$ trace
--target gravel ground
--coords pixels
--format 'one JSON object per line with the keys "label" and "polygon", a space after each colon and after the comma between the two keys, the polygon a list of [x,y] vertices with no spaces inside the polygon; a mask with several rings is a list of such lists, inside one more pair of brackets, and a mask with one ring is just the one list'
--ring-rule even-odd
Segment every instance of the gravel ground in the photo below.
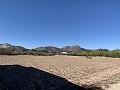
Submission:
{"label": "gravel ground", "polygon": [[29,56],[25,55],[11,56],[2,56],[1,54],[0,59],[0,65],[14,65],[16,64],[21,65],[27,67],[33,67],[43,71],[48,72],[57,76],[59,76],[68,80],[68,81],[80,86],[85,86],[87,87],[92,86],[101,87],[105,89],[106,89],[111,86],[111,85],[119,82],[120,80],[120,59],[116,58],[97,57],[95,57],[91,58],[93,59],[86,59],[86,57],[74,56]]}

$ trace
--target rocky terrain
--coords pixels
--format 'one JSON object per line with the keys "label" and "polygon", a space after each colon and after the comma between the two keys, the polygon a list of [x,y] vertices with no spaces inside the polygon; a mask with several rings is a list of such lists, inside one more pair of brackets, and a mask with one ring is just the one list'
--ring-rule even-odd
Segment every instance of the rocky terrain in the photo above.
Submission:
{"label": "rocky terrain", "polygon": [[32,67],[26,67],[18,65],[0,65],[0,90],[71,90],[69,89],[76,90],[92,90],[90,89],[86,89],[82,87],[80,87],[70,82],[69,82],[65,79],[54,75],[44,71],[36,69]]}
{"label": "rocky terrain", "polygon": [[[25,80],[25,83],[33,83],[32,87],[38,83],[36,80],[39,80],[39,86],[41,81],[42,82],[44,81],[37,79],[34,78],[40,78],[38,73],[30,75],[32,76],[30,77],[31,76],[24,74],[26,73],[30,74],[30,72],[26,70],[27,68],[26,69],[27,66],[30,71],[29,67],[36,69],[38,69],[34,71],[42,71],[56,76],[66,79],[62,81],[68,80],[66,81],[69,82],[74,86],[74,84],[80,87],[89,88],[91,88],[95,90],[103,90],[100,88],[106,89],[113,84],[118,83],[120,80],[120,59],[118,58],[93,57],[92,59],[86,59],[86,57],[74,56],[29,56],[23,55],[25,56],[20,55],[16,56],[2,56],[1,54],[0,59],[0,65],[21,65],[19,66],[12,66],[14,67],[13,72],[12,69],[8,69],[6,68],[1,69],[0,78],[3,78],[3,76],[6,76],[9,74],[13,75],[8,78],[10,78],[10,82],[7,77],[4,78],[7,80],[7,83],[11,82],[11,79],[13,83],[14,81],[14,78],[11,77],[16,77],[17,73],[21,75],[16,79],[15,80],[17,80],[21,83],[24,81]],[[5,72],[9,72],[8,74],[3,75],[2,74],[4,70],[9,70]],[[19,77],[23,75],[24,76],[22,81],[21,82],[19,81]],[[16,67],[26,68],[25,71],[23,68],[22,70]],[[53,84],[47,84],[49,85],[47,86],[52,85],[53,88],[54,82],[51,83]],[[26,76],[30,79],[24,79]],[[13,67],[11,66],[7,66],[11,68]],[[45,90],[50,90],[48,89],[42,89]],[[57,85],[57,83],[59,82],[55,81]],[[54,89],[49,89],[52,90],[56,90]],[[81,89],[76,89],[79,90],[83,90]],[[0,84],[1,86],[3,83]],[[12,71],[13,73],[10,73]],[[0,80],[4,80],[2,79],[0,79]],[[50,79],[49,79],[50,81],[52,80]],[[45,83],[46,82],[42,83],[45,84]],[[48,80],[47,78],[46,81]],[[68,88],[70,87],[65,87]],[[36,90],[38,89],[33,89]],[[10,72],[8,71],[10,70]],[[66,90],[68,90],[67,88]],[[17,71],[14,71],[15,70]],[[20,70],[20,73],[19,72]],[[36,77],[33,77],[34,76]],[[46,88],[46,85],[45,86]]]}

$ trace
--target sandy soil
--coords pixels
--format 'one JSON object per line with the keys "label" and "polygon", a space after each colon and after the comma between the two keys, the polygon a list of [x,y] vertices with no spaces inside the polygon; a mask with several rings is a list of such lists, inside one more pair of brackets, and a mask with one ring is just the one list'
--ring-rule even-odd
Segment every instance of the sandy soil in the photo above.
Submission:
{"label": "sandy soil", "polygon": [[[67,79],[69,81],[80,86],[84,85],[89,86],[94,86],[101,87],[106,89],[111,86],[111,85],[119,82],[120,80],[120,59],[116,58],[112,58],[98,57],[94,57],[91,59],[86,59],[86,57],[72,56],[24,56],[18,55],[20,56],[0,56],[0,65],[12,65],[16,64],[29,67],[33,67],[39,69],[53,74]],[[116,90],[114,89],[107,89],[110,90]],[[118,90],[120,89],[115,89]]]}
{"label": "sandy soil", "polygon": [[120,90],[120,83],[112,85],[106,90]]}

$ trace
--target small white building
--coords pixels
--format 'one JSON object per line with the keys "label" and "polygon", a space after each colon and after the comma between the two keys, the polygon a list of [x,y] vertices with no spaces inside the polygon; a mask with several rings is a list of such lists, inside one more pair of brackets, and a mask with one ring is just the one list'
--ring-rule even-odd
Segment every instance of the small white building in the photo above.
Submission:
{"label": "small white building", "polygon": [[61,54],[62,54],[66,55],[70,53],[66,52],[61,52]]}

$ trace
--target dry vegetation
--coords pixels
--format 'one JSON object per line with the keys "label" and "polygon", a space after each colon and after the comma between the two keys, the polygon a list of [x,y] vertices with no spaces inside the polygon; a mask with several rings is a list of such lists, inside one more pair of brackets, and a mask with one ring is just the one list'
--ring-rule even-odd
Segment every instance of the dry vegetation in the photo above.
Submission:
{"label": "dry vegetation", "polygon": [[95,86],[107,88],[110,84],[117,83],[119,80],[120,82],[120,59],[116,58],[98,57],[94,57],[91,59],[86,59],[86,57],[74,56],[26,56],[22,55],[14,56],[2,56],[1,54],[0,59],[0,64],[3,65],[11,65],[16,64],[29,67],[33,67],[44,71],[49,72],[55,75],[65,78],[69,81],[76,84],[81,86],[82,85],[93,85]]}

